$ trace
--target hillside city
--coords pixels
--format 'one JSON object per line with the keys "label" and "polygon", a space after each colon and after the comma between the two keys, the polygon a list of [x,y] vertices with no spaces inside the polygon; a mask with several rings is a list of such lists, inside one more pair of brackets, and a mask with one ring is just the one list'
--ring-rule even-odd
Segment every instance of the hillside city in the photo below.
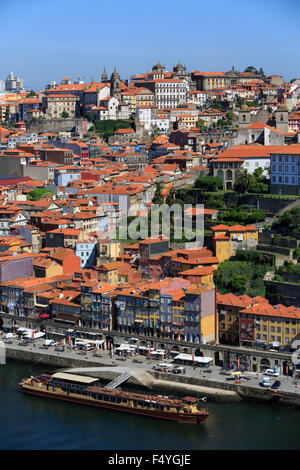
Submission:
{"label": "hillside city", "polygon": [[[287,82],[281,74],[266,76],[262,67],[214,72],[196,70],[191,72],[179,61],[170,72],[158,61],[151,70],[123,79],[116,68],[108,73],[105,68],[96,81],[86,82],[82,79],[62,78],[61,83],[51,82],[42,90],[24,90],[23,80],[11,72],[0,83],[0,328],[11,333],[20,325],[40,331],[51,325],[52,333],[65,329],[64,340],[70,331],[82,330],[101,338],[101,332],[115,332],[144,340],[147,345],[155,338],[181,344],[229,345],[285,352],[294,351],[293,344],[300,336],[300,77]],[[179,215],[171,212],[167,234],[163,229],[165,215],[158,215],[160,205],[178,207],[190,222],[191,228],[178,235],[175,228]],[[156,236],[150,229],[150,219],[156,214]],[[293,364],[282,373],[293,374]],[[143,226],[143,237],[138,236]]]}

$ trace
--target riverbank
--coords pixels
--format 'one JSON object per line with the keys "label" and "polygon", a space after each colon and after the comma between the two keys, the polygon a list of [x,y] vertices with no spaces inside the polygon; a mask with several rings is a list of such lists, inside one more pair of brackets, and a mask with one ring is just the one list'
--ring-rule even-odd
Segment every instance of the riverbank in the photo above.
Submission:
{"label": "riverbank", "polygon": [[67,369],[80,369],[81,374],[96,376],[104,381],[109,382],[126,370],[132,371],[132,377],[126,382],[127,386],[137,386],[147,390],[166,393],[180,396],[188,394],[200,397],[206,397],[210,401],[221,403],[233,403],[245,400],[252,400],[260,402],[274,402],[296,406],[300,406],[300,389],[297,380],[287,377],[281,378],[281,385],[279,390],[272,394],[260,385],[261,376],[250,372],[247,373],[247,381],[236,384],[232,377],[221,375],[219,367],[213,366],[209,368],[209,373],[204,369],[186,366],[186,374],[165,373],[156,371],[152,368],[157,361],[149,360],[144,356],[121,361],[119,357],[111,356],[109,351],[99,351],[94,356],[92,352],[81,354],[67,348],[62,352],[50,348],[45,350],[40,344],[23,346],[15,342],[6,345],[6,360],[24,361],[29,363],[53,367],[53,370],[62,368]]}

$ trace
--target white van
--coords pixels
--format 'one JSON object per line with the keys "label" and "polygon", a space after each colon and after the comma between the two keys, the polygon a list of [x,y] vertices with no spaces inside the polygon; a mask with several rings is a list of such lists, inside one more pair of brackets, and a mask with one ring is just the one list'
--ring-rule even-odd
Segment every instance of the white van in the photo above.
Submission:
{"label": "white van", "polygon": [[280,373],[275,371],[276,370],[270,369],[266,369],[264,372],[265,375],[274,376],[272,377],[277,377],[281,374]]}
{"label": "white van", "polygon": [[264,387],[270,387],[270,378],[268,377],[263,377],[263,379],[262,383]]}

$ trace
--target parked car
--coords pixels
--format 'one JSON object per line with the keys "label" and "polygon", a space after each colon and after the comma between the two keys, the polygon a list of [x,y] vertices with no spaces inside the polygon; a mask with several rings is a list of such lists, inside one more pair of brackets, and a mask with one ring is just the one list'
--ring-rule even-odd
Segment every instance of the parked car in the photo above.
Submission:
{"label": "parked car", "polygon": [[47,339],[46,341],[45,339],[44,346],[57,346],[58,344],[58,343],[51,339]]}
{"label": "parked car", "polygon": [[274,389],[278,389],[280,387],[281,383],[279,380],[277,380],[272,384],[271,388]]}
{"label": "parked car", "polygon": [[281,374],[280,373],[275,371],[276,370],[270,369],[266,369],[264,372],[265,375],[274,376],[272,377],[277,377]]}

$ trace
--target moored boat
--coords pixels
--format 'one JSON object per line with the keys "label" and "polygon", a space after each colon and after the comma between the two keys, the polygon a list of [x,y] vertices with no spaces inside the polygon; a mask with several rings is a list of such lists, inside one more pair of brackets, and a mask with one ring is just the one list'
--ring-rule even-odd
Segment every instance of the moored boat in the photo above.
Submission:
{"label": "moored boat", "polygon": [[124,412],[184,423],[188,423],[199,424],[204,422],[209,414],[205,408],[199,409],[199,399],[194,397],[185,397],[181,399],[176,399],[168,397],[134,393],[116,389],[111,389],[100,386],[99,379],[93,377],[74,375],[74,374],[58,372],[52,375],[43,374],[37,377],[32,377],[22,380],[19,384],[24,392],[38,396],[51,398]]}

